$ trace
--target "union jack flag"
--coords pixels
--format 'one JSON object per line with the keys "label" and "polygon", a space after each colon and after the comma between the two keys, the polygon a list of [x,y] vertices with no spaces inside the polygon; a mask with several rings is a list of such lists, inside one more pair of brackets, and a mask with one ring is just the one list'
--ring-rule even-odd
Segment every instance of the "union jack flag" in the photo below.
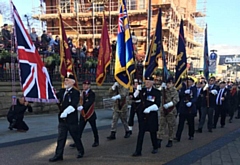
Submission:
{"label": "union jack flag", "polygon": [[11,2],[13,10],[14,26],[15,33],[16,37],[17,50],[19,63],[19,72],[20,80],[24,96],[27,101],[38,102],[58,102],[58,100],[55,94],[53,86],[52,86],[48,72],[41,59],[39,54],[31,40],[29,35],[24,26],[14,4]]}

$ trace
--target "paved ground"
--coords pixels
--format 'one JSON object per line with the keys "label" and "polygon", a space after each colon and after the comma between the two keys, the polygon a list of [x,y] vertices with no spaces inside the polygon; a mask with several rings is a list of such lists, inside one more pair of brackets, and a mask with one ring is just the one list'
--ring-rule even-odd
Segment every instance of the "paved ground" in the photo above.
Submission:
{"label": "paved ground", "polygon": [[[126,164],[159,165],[163,164],[170,165],[234,165],[240,165],[240,129],[239,131],[240,120],[234,120],[232,124],[227,124],[225,128],[218,128],[212,133],[207,132],[206,128],[204,129],[202,134],[195,134],[195,139],[192,141],[187,140],[187,126],[186,124],[181,142],[175,142],[173,148],[166,148],[164,145],[168,142],[165,138],[163,142],[163,146],[156,155],[150,153],[152,148],[149,135],[147,132],[144,140],[143,151],[143,156],[139,158],[134,158],[130,156],[135,150],[137,135],[137,123],[134,127],[133,135],[128,139],[123,139],[124,133],[123,127],[119,125],[117,133],[117,139],[113,141],[107,141],[106,138],[110,133],[110,129],[112,110],[96,110],[98,118],[97,123],[99,128],[100,142],[100,146],[96,148],[92,148],[91,145],[93,141],[93,136],[88,124],[86,130],[83,135],[83,141],[85,149],[85,154],[83,159],[75,159],[77,153],[75,149],[69,148],[68,145],[73,142],[69,136],[64,154],[64,161],[52,164],[65,164],[67,163],[72,165],[77,164],[91,165]],[[22,165],[43,164],[48,164],[48,159],[54,155],[56,145],[57,125],[57,114],[45,114],[41,115],[30,115],[25,117],[25,121],[29,125],[30,129],[27,133],[21,133],[14,131],[7,130],[8,124],[6,118],[0,118],[0,164],[7,165],[13,165],[18,164]]]}

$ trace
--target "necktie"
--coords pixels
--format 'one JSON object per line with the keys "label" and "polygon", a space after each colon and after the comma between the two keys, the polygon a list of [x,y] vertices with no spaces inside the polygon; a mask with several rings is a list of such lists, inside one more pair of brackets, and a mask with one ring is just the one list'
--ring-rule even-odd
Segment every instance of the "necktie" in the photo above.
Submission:
{"label": "necktie", "polygon": [[221,100],[223,89],[221,89],[218,96],[217,100],[217,104],[220,105],[222,104]]}
{"label": "necktie", "polygon": [[64,94],[63,99],[64,100],[67,93],[69,92],[68,89],[66,89]]}

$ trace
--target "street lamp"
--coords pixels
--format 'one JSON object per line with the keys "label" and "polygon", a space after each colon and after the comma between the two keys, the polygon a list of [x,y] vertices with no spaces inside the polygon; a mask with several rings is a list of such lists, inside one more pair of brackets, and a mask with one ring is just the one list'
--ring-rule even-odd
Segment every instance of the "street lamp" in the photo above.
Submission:
{"label": "street lamp", "polygon": [[24,17],[25,17],[27,21],[27,25],[28,27],[29,33],[31,33],[31,29],[29,21],[29,16],[25,14]]}

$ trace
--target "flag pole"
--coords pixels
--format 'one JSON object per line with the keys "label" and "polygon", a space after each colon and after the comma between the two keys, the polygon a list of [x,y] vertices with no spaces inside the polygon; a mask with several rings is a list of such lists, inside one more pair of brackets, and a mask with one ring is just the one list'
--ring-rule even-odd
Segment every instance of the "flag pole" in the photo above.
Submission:
{"label": "flag pole", "polygon": [[149,0],[148,7],[148,13],[147,18],[148,22],[147,33],[147,40],[146,53],[149,49],[150,44],[151,30],[151,11],[152,13],[151,6],[151,1],[153,0]]}

